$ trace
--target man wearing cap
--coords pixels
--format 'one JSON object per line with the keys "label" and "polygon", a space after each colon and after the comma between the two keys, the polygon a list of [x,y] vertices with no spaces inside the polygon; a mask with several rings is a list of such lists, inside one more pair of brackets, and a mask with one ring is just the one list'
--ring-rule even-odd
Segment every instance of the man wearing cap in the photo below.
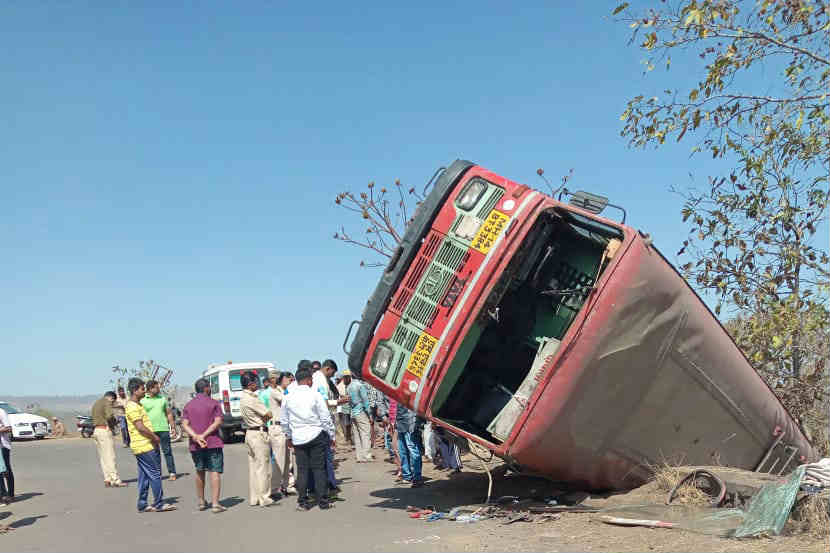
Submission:
{"label": "man wearing cap", "polygon": [[245,442],[248,448],[249,482],[249,505],[254,506],[269,506],[275,502],[270,498],[271,488],[271,451],[268,435],[267,422],[271,419],[272,414],[258,397],[259,379],[258,374],[251,372],[244,372],[240,378],[240,383],[243,389],[240,401],[240,408],[243,422],[246,427]]}

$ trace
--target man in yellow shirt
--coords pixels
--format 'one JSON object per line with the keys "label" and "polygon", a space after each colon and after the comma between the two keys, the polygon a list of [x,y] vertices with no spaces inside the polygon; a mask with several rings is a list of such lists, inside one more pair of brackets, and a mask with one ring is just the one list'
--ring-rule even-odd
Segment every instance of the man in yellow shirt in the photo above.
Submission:
{"label": "man in yellow shirt", "polygon": [[[161,479],[161,461],[159,448],[160,438],[153,432],[151,422],[147,413],[140,403],[145,394],[145,384],[140,378],[131,378],[128,383],[128,390],[130,394],[130,399],[125,406],[125,414],[129,435],[130,447],[136,458],[138,469],[138,512],[147,512],[170,511],[177,509],[172,505],[163,503],[163,493]],[[148,492],[150,487],[153,491],[154,501],[153,505],[148,505]]]}

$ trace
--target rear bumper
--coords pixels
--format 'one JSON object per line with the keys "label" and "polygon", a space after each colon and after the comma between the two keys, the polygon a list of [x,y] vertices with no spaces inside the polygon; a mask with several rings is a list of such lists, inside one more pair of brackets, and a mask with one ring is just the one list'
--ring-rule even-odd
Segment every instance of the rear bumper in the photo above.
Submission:
{"label": "rear bumper", "polygon": [[244,423],[242,417],[224,414],[222,423],[220,427],[227,429],[240,429],[244,428]]}
{"label": "rear bumper", "polygon": [[351,371],[359,377],[362,376],[363,359],[371,342],[374,331],[400,281],[406,273],[410,263],[421,247],[421,240],[429,230],[436,216],[458,181],[474,164],[468,161],[456,160],[441,175],[427,197],[417,211],[412,221],[408,226],[397,251],[386,268],[376,288],[370,297],[364,309],[358,330],[349,352],[348,364]]}

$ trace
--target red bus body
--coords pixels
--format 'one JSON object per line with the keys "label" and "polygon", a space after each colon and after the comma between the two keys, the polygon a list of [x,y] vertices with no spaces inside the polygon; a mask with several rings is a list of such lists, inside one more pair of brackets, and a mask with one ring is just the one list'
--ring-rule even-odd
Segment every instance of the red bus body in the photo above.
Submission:
{"label": "red bus body", "polygon": [[[777,472],[815,458],[815,452],[803,433],[703,302],[645,235],[627,226],[561,202],[470,163],[458,161],[446,170],[408,230],[401,249],[387,268],[367,307],[349,354],[349,368],[384,393],[456,435],[478,442],[517,470],[592,490],[634,488],[650,476],[649,466],[669,461],[755,468],[769,451]],[[551,273],[559,283],[571,258],[583,262],[581,293],[572,287],[547,289],[534,283]],[[463,192],[474,196],[473,179],[486,184],[491,200],[474,215],[462,216],[457,205]],[[499,307],[533,315],[533,328],[513,332],[519,318],[499,319]],[[446,237],[466,225],[473,229],[482,222],[466,251]],[[533,339],[540,344],[529,369],[511,359],[531,359]],[[555,330],[540,338],[533,335],[538,328]],[[386,377],[378,377],[372,363],[386,370]],[[562,252],[572,252],[557,265],[554,258]],[[424,300],[431,291],[441,295],[433,302]],[[502,376],[513,384],[502,386],[497,382]]]}

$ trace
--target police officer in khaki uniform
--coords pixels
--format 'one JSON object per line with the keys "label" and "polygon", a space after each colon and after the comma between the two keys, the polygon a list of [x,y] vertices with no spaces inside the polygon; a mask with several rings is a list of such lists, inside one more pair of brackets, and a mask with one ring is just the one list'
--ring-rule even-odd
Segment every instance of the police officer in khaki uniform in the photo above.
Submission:
{"label": "police officer in khaki uniform", "polygon": [[239,402],[243,421],[247,428],[245,442],[248,448],[249,472],[249,502],[251,506],[268,506],[275,502],[270,498],[271,488],[271,451],[267,423],[271,419],[272,414],[258,396],[256,392],[259,386],[257,373],[247,372],[241,375],[240,382],[243,388],[243,392]]}
{"label": "police officer in khaki uniform", "polygon": [[272,488],[276,485],[280,493],[284,496],[289,494],[294,485],[294,479],[290,472],[290,454],[291,450],[287,447],[285,433],[281,427],[280,418],[283,401],[285,396],[284,391],[288,383],[288,375],[277,371],[269,371],[269,377],[271,381],[270,396],[270,409],[272,416],[269,427],[269,435],[271,447],[275,463],[272,467]]}

